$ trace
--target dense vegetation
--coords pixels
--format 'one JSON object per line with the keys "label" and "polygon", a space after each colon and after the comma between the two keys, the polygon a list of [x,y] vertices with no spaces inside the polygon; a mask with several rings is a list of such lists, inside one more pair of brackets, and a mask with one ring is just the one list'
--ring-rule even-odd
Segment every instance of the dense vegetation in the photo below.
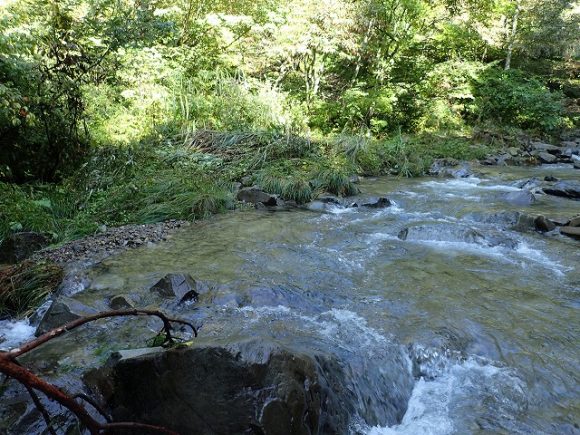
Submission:
{"label": "dense vegetation", "polygon": [[579,73],[578,52],[580,12],[577,2],[561,0],[216,0],[11,0],[0,3],[0,239],[11,231],[34,230],[51,233],[57,242],[94,232],[99,226],[158,221],[169,218],[196,218],[233,207],[232,183],[248,175],[272,192],[303,203],[322,190],[347,195],[354,190],[347,177],[352,173],[414,175],[423,173],[434,157],[472,158],[485,156],[490,145],[481,133],[492,130],[515,136],[520,128],[536,135],[550,135],[578,124]]}

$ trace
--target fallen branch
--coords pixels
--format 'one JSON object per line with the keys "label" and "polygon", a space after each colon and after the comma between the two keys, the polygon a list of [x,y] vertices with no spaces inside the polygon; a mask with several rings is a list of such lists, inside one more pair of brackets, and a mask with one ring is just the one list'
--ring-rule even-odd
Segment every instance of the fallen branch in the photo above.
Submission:
{"label": "fallen branch", "polygon": [[[52,330],[26,343],[18,348],[5,352],[0,352],[0,372],[22,384],[28,391],[35,405],[40,412],[51,434],[56,433],[51,425],[50,416],[35,391],[43,393],[48,398],[57,402],[73,413],[92,435],[98,435],[121,430],[137,430],[141,432],[152,432],[170,435],[179,435],[175,432],[162,427],[134,422],[113,422],[96,401],[82,393],[72,396],[59,388],[45,381],[20,364],[16,359],[47,342],[87,323],[106,318],[129,316],[151,316],[158,317],[164,323],[160,333],[166,336],[162,345],[167,346],[175,343],[177,339],[172,333],[174,324],[180,324],[190,328],[194,336],[197,336],[197,330],[191,323],[178,319],[169,318],[160,311],[152,310],[129,309],[103,312],[90,316],[80,318]],[[81,399],[93,406],[106,421],[102,423],[94,419],[83,405],[75,399]]]}

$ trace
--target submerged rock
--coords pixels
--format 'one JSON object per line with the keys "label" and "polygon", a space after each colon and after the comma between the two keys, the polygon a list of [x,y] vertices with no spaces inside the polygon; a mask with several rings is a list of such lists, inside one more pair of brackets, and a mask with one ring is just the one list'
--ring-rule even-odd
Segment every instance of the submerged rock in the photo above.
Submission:
{"label": "submerged rock", "polygon": [[114,296],[110,299],[109,304],[110,308],[114,310],[118,310],[134,308],[133,304],[127,296],[123,295],[117,295],[115,296]]}
{"label": "submerged rock", "polygon": [[[163,426],[184,434],[313,434],[348,433],[351,418],[364,399],[344,384],[345,372],[337,358],[322,353],[311,355],[281,347],[273,342],[252,340],[223,345],[196,340],[191,347],[161,351],[122,353],[113,356],[106,366],[85,376],[87,383],[101,392],[115,421],[136,421]],[[372,407],[378,415],[366,416],[371,424],[397,424],[404,415],[413,385],[412,375],[407,367],[401,372],[402,380],[399,384],[379,385],[382,403]]]}
{"label": "submerged rock", "polygon": [[543,189],[546,194],[568,198],[573,199],[580,199],[580,182],[576,181],[561,181],[550,187],[546,187]]}
{"label": "submerged rock", "polygon": [[53,329],[75,320],[81,317],[89,316],[97,313],[97,310],[89,307],[74,299],[66,297],[61,297],[54,301],[43,317],[36,331],[36,336],[41,335]]}
{"label": "submerged rock", "polygon": [[520,191],[510,192],[502,196],[505,201],[514,205],[525,206],[530,205],[536,202],[536,198],[534,194],[527,190]]}
{"label": "submerged rock", "polygon": [[543,216],[539,216],[534,219],[535,228],[536,230],[540,232],[547,232],[552,231],[557,227],[554,223]]}
{"label": "submerged rock", "polygon": [[48,237],[40,233],[32,232],[20,232],[9,235],[5,238],[0,245],[0,263],[17,263],[31,256],[32,254],[49,245],[50,242]]}
{"label": "submerged rock", "polygon": [[516,247],[519,242],[511,238],[503,232],[493,231],[486,232],[485,234],[469,227],[459,225],[442,223],[440,224],[429,224],[406,227],[399,232],[398,238],[402,240],[427,241],[434,242],[460,242],[476,244],[483,246],[494,247],[498,246],[505,247],[512,249]]}
{"label": "submerged rock", "polygon": [[151,291],[156,292],[165,297],[173,298],[174,297],[178,299],[180,303],[188,301],[197,301],[199,297],[199,294],[197,290],[197,283],[190,275],[181,273],[175,274],[168,274],[151,287]]}

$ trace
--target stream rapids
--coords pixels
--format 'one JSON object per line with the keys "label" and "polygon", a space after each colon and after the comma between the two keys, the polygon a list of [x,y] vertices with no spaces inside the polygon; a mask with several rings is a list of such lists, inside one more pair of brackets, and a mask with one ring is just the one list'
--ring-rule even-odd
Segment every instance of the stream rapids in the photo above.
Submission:
{"label": "stream rapids", "polygon": [[[385,209],[365,209],[328,205],[323,213],[301,210],[282,212],[258,211],[231,213],[181,229],[165,242],[124,252],[83,271],[77,285],[63,289],[66,294],[97,310],[108,309],[107,300],[118,294],[128,295],[140,307],[157,307],[200,325],[201,338],[227,344],[250,336],[310,351],[330,353],[347,368],[347,388],[352,388],[360,399],[350,418],[350,434],[401,434],[534,433],[577,434],[580,415],[578,338],[579,334],[580,242],[557,233],[519,232],[488,216],[515,211],[554,218],[570,218],[580,213],[579,201],[540,194],[535,204],[517,207],[504,200],[506,193],[518,191],[518,181],[549,175],[568,180],[580,180],[580,171],[566,167],[529,168],[482,168],[478,175],[462,179],[405,179],[382,178],[364,181],[361,188],[365,194],[387,196],[394,203]],[[79,389],[79,375],[88,368],[101,366],[112,351],[143,345],[154,321],[120,319],[92,325],[46,345],[24,360],[46,378],[70,390]],[[165,274],[174,272],[186,273],[212,287],[212,303],[193,306],[161,302],[147,290]],[[4,348],[30,337],[35,329],[23,322],[4,323]],[[405,411],[398,419],[386,411],[391,404]],[[40,432],[41,422],[27,426],[28,433]]]}

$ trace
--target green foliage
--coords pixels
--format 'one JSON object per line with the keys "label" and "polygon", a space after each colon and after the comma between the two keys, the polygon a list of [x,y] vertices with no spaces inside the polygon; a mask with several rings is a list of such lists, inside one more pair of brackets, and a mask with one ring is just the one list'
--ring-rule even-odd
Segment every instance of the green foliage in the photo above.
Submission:
{"label": "green foliage", "polygon": [[502,124],[548,132],[552,131],[563,125],[564,121],[563,115],[562,98],[558,92],[552,92],[536,78],[528,76],[521,72],[516,70],[503,71],[489,68],[485,73],[480,75],[476,80],[474,112],[481,120],[492,120]]}
{"label": "green foliage", "polygon": [[[250,173],[268,190],[301,203],[324,191],[346,196],[357,191],[348,179],[351,173],[420,175],[436,157],[474,158],[485,154],[485,149],[469,145],[467,137],[478,124],[522,128],[551,133],[571,124],[576,115],[564,114],[562,89],[568,98],[578,98],[578,15],[567,0],[525,0],[515,29],[516,9],[512,0],[457,1],[453,0],[330,0],[322,2],[303,0],[214,1],[16,0],[0,8],[0,178],[20,185],[0,184],[0,238],[13,231],[34,230],[53,234],[56,242],[92,233],[102,224],[147,223],[169,218],[195,219],[233,207],[230,185]],[[499,71],[509,52],[514,70]]]}

